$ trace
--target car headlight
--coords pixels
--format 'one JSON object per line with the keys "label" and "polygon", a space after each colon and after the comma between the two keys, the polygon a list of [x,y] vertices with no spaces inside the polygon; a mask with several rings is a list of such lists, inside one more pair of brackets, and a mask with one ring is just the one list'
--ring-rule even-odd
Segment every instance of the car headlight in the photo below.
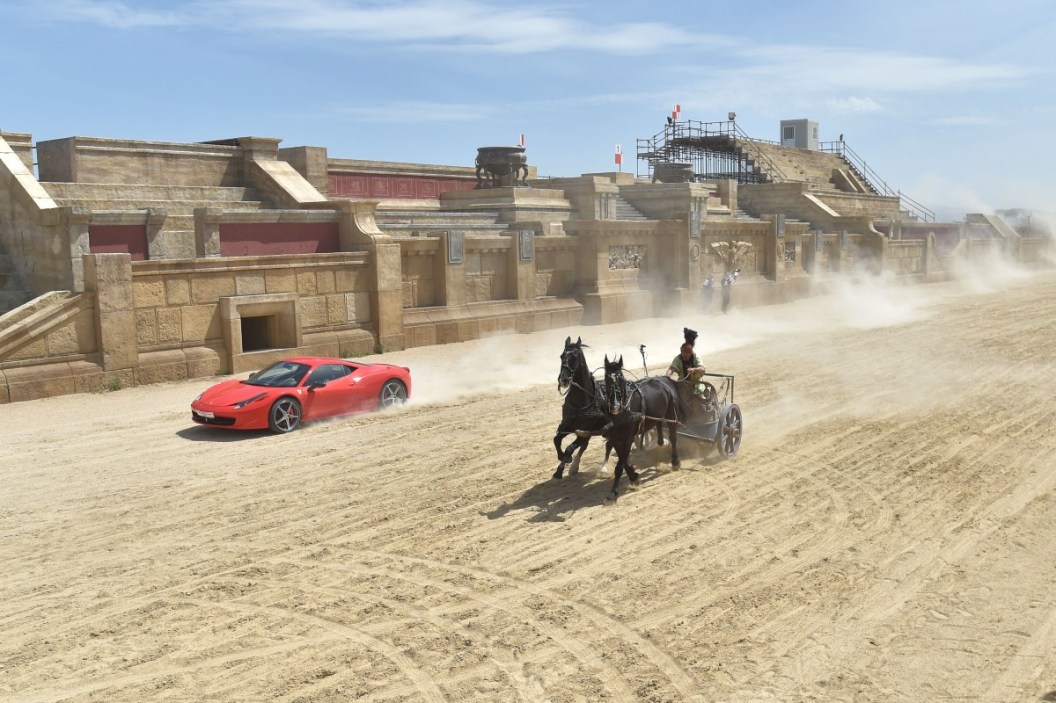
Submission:
{"label": "car headlight", "polygon": [[265,397],[266,393],[260,393],[245,400],[236,403],[232,406],[237,409],[240,409],[260,399]]}

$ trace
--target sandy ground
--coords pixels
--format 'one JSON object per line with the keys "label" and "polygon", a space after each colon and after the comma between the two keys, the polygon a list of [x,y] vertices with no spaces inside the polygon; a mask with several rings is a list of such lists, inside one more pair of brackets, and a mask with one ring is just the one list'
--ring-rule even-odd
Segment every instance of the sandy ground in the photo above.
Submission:
{"label": "sandy ground", "polygon": [[[288,436],[208,430],[189,422],[189,401],[213,379],[0,406],[0,701],[553,701],[1056,701],[1056,273],[1007,270],[986,278],[911,287],[860,284],[788,305],[552,332],[386,354],[383,359],[411,365],[416,384],[414,402],[399,411],[310,425]],[[552,436],[561,412],[556,380],[563,337],[582,336],[593,366],[608,352],[641,366],[638,344],[647,344],[649,369],[657,373],[677,351],[683,323],[702,331],[698,349],[711,370],[734,374],[747,428],[739,456],[729,462],[683,439],[683,469],[671,472],[664,448],[634,454],[643,482],[606,504],[612,478],[597,472],[603,450],[594,442],[578,475],[553,482]]]}

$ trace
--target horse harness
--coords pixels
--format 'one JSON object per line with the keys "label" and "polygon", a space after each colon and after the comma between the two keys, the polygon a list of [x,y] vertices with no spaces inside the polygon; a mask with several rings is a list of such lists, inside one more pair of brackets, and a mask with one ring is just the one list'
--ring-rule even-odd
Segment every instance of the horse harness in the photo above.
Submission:
{"label": "horse harness", "polygon": [[[561,356],[561,367],[558,381],[560,394],[560,381],[566,370],[568,377],[568,387],[565,392],[566,401],[562,409],[562,416],[564,421],[580,418],[584,419],[593,418],[599,421],[603,418],[609,420],[609,414],[604,406],[605,397],[603,391],[599,392],[598,383],[588,371],[591,388],[585,387],[576,380],[576,372],[581,366],[585,366],[585,359],[581,354],[574,354],[570,349],[566,349]],[[573,387],[577,388],[584,393],[585,401],[581,406],[577,407],[571,403],[568,395]],[[599,436],[601,432],[577,429],[573,431],[578,437],[589,436]],[[573,358],[574,365],[569,363],[569,355]]]}

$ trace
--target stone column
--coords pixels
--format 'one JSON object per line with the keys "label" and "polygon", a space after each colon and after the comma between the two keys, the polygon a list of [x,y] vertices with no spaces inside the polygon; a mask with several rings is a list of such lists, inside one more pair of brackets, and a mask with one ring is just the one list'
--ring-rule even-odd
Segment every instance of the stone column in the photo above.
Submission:
{"label": "stone column", "polygon": [[823,239],[823,234],[821,229],[815,229],[810,232],[808,239],[809,244],[802,247],[800,264],[805,272],[815,276],[821,273],[819,263]]}
{"label": "stone column", "polygon": [[534,230],[518,230],[511,233],[511,244],[507,254],[507,276],[510,288],[509,295],[516,300],[530,300],[535,298],[535,284]]}
{"label": "stone column", "polygon": [[329,185],[327,157],[327,149],[323,147],[293,147],[278,150],[279,158],[290,164],[297,171],[317,190],[322,194],[329,195]]}
{"label": "stone column", "polygon": [[278,146],[282,139],[261,137],[240,137],[237,141],[242,150],[243,159],[246,161],[273,160],[277,160],[279,151]]}
{"label": "stone column", "polygon": [[70,268],[70,286],[73,291],[85,291],[86,287],[83,257],[90,254],[89,228],[90,222],[90,210],[82,208],[64,208],[67,235],[69,244]]}
{"label": "stone column", "polygon": [[337,210],[339,214],[339,246],[341,251],[354,252],[368,249],[381,239],[389,240],[389,236],[382,232],[376,223],[375,214],[379,201],[373,200],[356,201],[338,200],[308,204],[314,209]]}
{"label": "stone column", "polygon": [[221,208],[195,208],[194,212],[195,230],[195,248],[196,258],[220,257],[220,223],[223,213]]}
{"label": "stone column", "polygon": [[107,371],[136,368],[139,364],[132,282],[131,255],[127,254],[91,254],[84,257],[84,276],[86,289],[95,293],[96,301],[96,325],[97,341],[103,369]]}
{"label": "stone column", "polygon": [[440,231],[440,246],[437,258],[437,265],[436,278],[440,287],[439,301],[441,305],[450,306],[464,306],[467,301],[464,242],[464,233],[459,230]]}
{"label": "stone column", "polygon": [[161,236],[161,232],[167,217],[167,210],[160,208],[151,208],[147,210],[146,229],[147,246],[149,259],[154,260],[169,258],[166,254],[165,248],[165,244]]}
{"label": "stone column", "polygon": [[929,232],[925,238],[924,261],[924,274],[929,279],[936,267],[937,260],[935,246],[935,237],[934,232]]}
{"label": "stone column", "polygon": [[401,246],[386,236],[384,241],[379,241],[373,248],[374,279],[372,283],[375,290],[371,312],[375,321],[379,349],[389,351],[403,349],[405,345],[403,314],[402,268]]}
{"label": "stone column", "polygon": [[734,179],[721,179],[716,182],[718,194],[721,202],[729,207],[732,212],[737,210],[738,204],[738,182]]}
{"label": "stone column", "polygon": [[772,225],[765,244],[765,276],[776,283],[780,282],[784,261],[784,248],[787,244],[785,233],[785,214],[779,213],[772,216]]}
{"label": "stone column", "polygon": [[579,246],[576,257],[576,266],[577,296],[583,304],[582,324],[601,324],[607,321],[609,317],[607,313],[603,292],[609,272],[609,248],[607,240],[591,229],[588,227],[576,230]]}
{"label": "stone column", "polygon": [[685,220],[673,220],[656,230],[653,237],[656,244],[648,247],[657,251],[647,252],[648,268],[646,273],[658,310],[665,314],[672,314],[678,311],[682,305],[693,305],[694,301],[690,301],[690,290],[695,295],[696,289],[691,289],[690,284],[693,279],[691,272],[691,265],[693,254],[699,256],[701,251],[700,244],[702,240],[691,236],[692,218],[691,212]]}
{"label": "stone column", "polygon": [[371,314],[374,321],[379,348],[390,351],[404,348],[405,343],[403,319],[402,260],[400,245],[376,226],[375,213],[379,201],[357,201],[337,200],[309,204],[316,209],[330,209],[339,211],[339,235],[341,251],[356,252],[366,251],[370,254],[373,276],[371,283]]}

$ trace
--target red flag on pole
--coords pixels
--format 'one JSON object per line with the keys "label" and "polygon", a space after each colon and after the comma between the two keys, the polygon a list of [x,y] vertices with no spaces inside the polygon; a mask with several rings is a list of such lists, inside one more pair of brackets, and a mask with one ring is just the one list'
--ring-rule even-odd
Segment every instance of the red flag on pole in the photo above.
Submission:
{"label": "red flag on pole", "polygon": [[618,144],[615,147],[615,164],[622,165],[622,146]]}
{"label": "red flag on pole", "polygon": [[681,104],[674,104],[672,112],[672,121],[678,121],[681,110]]}
{"label": "red flag on pole", "polygon": [[519,138],[519,146],[524,147],[525,145],[525,135],[524,133],[520,133]]}

